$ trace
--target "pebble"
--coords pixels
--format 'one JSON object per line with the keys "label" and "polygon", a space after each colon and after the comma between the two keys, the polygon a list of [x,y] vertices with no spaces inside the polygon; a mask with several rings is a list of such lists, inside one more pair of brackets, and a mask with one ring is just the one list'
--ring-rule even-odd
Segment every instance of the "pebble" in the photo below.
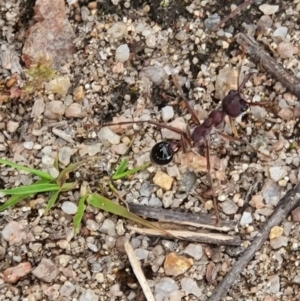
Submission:
{"label": "pebble", "polygon": [[127,33],[127,27],[125,23],[121,22],[114,22],[112,26],[107,30],[107,33],[114,39],[120,39],[126,35]]}
{"label": "pebble", "polygon": [[65,116],[68,118],[83,118],[85,115],[82,109],[82,105],[78,103],[73,103],[65,109]]}
{"label": "pebble", "polygon": [[153,183],[159,187],[167,191],[168,191],[171,189],[174,179],[167,174],[159,170],[158,170],[155,175],[153,179]]}
{"label": "pebble", "polygon": [[270,179],[267,179],[264,186],[263,187],[262,194],[264,199],[266,203],[267,204],[271,205],[276,206],[279,201],[281,197],[281,193],[282,189],[280,187],[277,183]]}
{"label": "pebble", "polygon": [[291,119],[293,116],[293,111],[287,108],[285,108],[283,109],[278,112],[278,116],[282,119],[287,121],[291,120]]}
{"label": "pebble", "polygon": [[283,39],[286,37],[288,30],[288,28],[283,26],[281,26],[277,28],[273,33],[273,37],[279,37]]}
{"label": "pebble", "polygon": [[175,36],[175,40],[176,39],[180,41],[185,41],[187,39],[187,35],[185,30],[183,30],[179,31]]}
{"label": "pebble", "polygon": [[115,61],[120,62],[124,62],[128,60],[130,55],[130,50],[127,44],[122,44],[116,49],[115,56]]}
{"label": "pebble", "polygon": [[70,147],[64,146],[59,149],[58,157],[59,161],[59,162],[63,164],[64,166],[68,166],[70,163],[72,153],[73,155],[73,151]]}
{"label": "pebble", "polygon": [[234,214],[238,211],[238,207],[234,202],[230,200],[228,200],[224,201],[221,205],[221,206],[225,214],[230,215]]}
{"label": "pebble", "polygon": [[69,281],[65,281],[61,287],[59,291],[62,296],[70,297],[75,290],[76,289],[74,285]]}
{"label": "pebble", "polygon": [[[84,98],[84,89],[82,85],[77,86],[73,92],[73,99],[75,102],[79,102],[80,104]],[[70,102],[69,106],[71,104]]]}
{"label": "pebble", "polygon": [[269,168],[270,178],[274,181],[276,182],[283,178],[287,175],[287,171],[286,171],[285,167],[281,166],[274,166]]}
{"label": "pebble", "polygon": [[177,276],[182,274],[186,272],[193,264],[193,259],[189,258],[179,255],[175,253],[171,253],[166,256],[166,258],[164,264],[164,270],[166,275],[177,277]]}
{"label": "pebble", "polygon": [[39,279],[45,282],[50,282],[54,280],[58,276],[59,272],[59,271],[52,261],[50,259],[42,258],[41,262],[39,264],[31,273]]}
{"label": "pebble", "polygon": [[255,118],[259,120],[264,118],[267,114],[267,112],[265,108],[258,106],[255,106],[251,107],[251,113]]}
{"label": "pebble", "polygon": [[208,30],[212,30],[220,21],[221,20],[219,15],[215,13],[216,14],[214,14],[210,16],[206,19],[204,21],[205,28]]}
{"label": "pebble", "polygon": [[79,298],[79,301],[99,301],[99,297],[96,293],[96,292],[91,289],[88,289],[82,293]]}
{"label": "pebble", "polygon": [[253,208],[260,209],[264,207],[265,205],[263,201],[263,196],[261,195],[253,195],[250,202],[249,203]]}
{"label": "pebble", "polygon": [[102,146],[102,144],[98,143],[97,144],[85,145],[86,144],[81,145],[81,147],[79,151],[80,156],[82,157],[86,155],[87,153],[90,156],[94,156],[98,153],[101,152]]}
{"label": "pebble", "polygon": [[268,283],[270,287],[270,292],[274,294],[277,294],[280,290],[280,279],[278,275],[272,275],[274,276],[270,276],[269,279]]}
{"label": "pebble", "polygon": [[55,264],[61,267],[66,267],[68,265],[72,258],[70,255],[62,254],[57,256],[56,256],[55,260]]}
{"label": "pebble", "polygon": [[196,260],[200,260],[202,258],[203,254],[203,250],[201,245],[199,244],[195,244],[191,243],[185,248],[183,252],[188,255],[192,257]]}
{"label": "pebble", "polygon": [[88,230],[93,231],[97,231],[99,228],[99,224],[95,221],[91,219],[88,219],[86,222],[86,226]]}
{"label": "pebble", "polygon": [[62,203],[62,208],[61,206],[62,211],[66,213],[67,214],[73,215],[77,213],[78,208],[77,205],[72,202],[68,201],[66,201]]}
{"label": "pebble", "polygon": [[25,234],[24,228],[22,224],[15,221],[12,221],[5,225],[5,226],[1,232],[2,234],[3,239],[8,242],[11,246],[15,245],[19,246],[26,237],[26,232]]}
{"label": "pebble", "polygon": [[270,244],[273,250],[274,249],[278,249],[282,247],[286,247],[288,244],[288,238],[284,236],[281,236],[270,240]]}
{"label": "pebble", "polygon": [[279,8],[279,5],[278,5],[263,4],[259,6],[259,8],[264,14],[265,15],[271,15],[277,12]]}
{"label": "pebble", "polygon": [[57,94],[63,97],[66,96],[71,86],[71,84],[69,76],[65,75],[66,76],[58,76],[52,80],[48,81],[50,82],[45,83],[45,88],[46,92],[50,93]]}
{"label": "pebble", "polygon": [[[183,117],[179,117],[175,119],[171,122],[166,125],[174,127],[183,131],[186,131],[187,127],[187,125]],[[180,134],[176,133],[175,132],[165,128],[162,128],[161,131],[163,139],[180,140],[181,136]]]}
{"label": "pebble", "polygon": [[152,189],[152,184],[151,186],[150,182],[147,181],[145,182],[141,185],[140,191],[140,195],[146,197],[150,197]]}
{"label": "pebble", "polygon": [[273,22],[271,17],[267,15],[264,15],[258,20],[257,25],[258,29],[259,29],[264,32],[266,29],[271,28],[271,27],[273,23]]}
{"label": "pebble", "polygon": [[32,268],[31,263],[29,262],[22,262],[16,266],[5,269],[2,273],[2,278],[5,283],[11,283],[11,284],[15,283],[22,277],[23,277],[31,272]]}
{"label": "pebble", "polygon": [[155,197],[151,197],[148,203],[148,206],[152,207],[156,207],[161,208],[163,204],[162,203],[162,202],[159,198]]}
{"label": "pebble", "polygon": [[156,301],[161,301],[171,293],[174,291],[178,290],[179,288],[175,280],[171,278],[167,277],[164,277],[163,279],[162,277],[158,283],[157,282],[154,288],[155,298]]}
{"label": "pebble", "polygon": [[112,220],[108,219],[105,219],[99,230],[101,232],[109,235],[110,236],[116,236],[115,224]]}
{"label": "pebble", "polygon": [[105,142],[108,141],[112,144],[119,144],[121,140],[120,136],[115,133],[108,127],[105,127],[101,128],[97,136],[101,142]]}
{"label": "pebble", "polygon": [[181,291],[180,290],[176,290],[172,292],[168,295],[168,299],[166,300],[171,301],[182,301],[183,295]]}
{"label": "pebble", "polygon": [[16,132],[16,131],[19,127],[20,123],[19,125],[19,122],[14,122],[16,121],[9,120],[7,123],[6,128],[9,133],[13,133]]}
{"label": "pebble", "polygon": [[140,78],[146,77],[147,78],[154,83],[154,84],[159,85],[162,83],[166,76],[166,73],[163,68],[155,65],[155,66],[144,67],[140,72],[139,75]]}
{"label": "pebble", "polygon": [[46,103],[44,112],[44,116],[49,119],[61,119],[65,111],[65,107],[62,101],[54,100],[47,103]]}
{"label": "pebble", "polygon": [[187,295],[189,295],[191,294],[195,296],[201,300],[203,300],[204,296],[201,289],[200,289],[195,280],[188,277],[186,277],[181,280],[181,284],[182,290],[184,290]]}
{"label": "pebble", "polygon": [[163,121],[168,121],[174,117],[174,110],[172,106],[166,106],[162,108],[161,113]]}
{"label": "pebble", "polygon": [[279,226],[274,226],[270,231],[269,238],[270,240],[281,236],[283,233],[283,228]]}
{"label": "pebble", "polygon": [[253,220],[252,215],[250,212],[245,211],[245,213],[244,211],[240,221],[240,225],[243,226],[251,224]]}
{"label": "pebble", "polygon": [[150,48],[155,48],[157,43],[157,40],[155,35],[153,34],[151,34],[147,36],[146,41],[146,46]]}
{"label": "pebble", "polygon": [[24,148],[29,150],[33,149],[34,143],[35,142],[29,141],[23,143]]}
{"label": "pebble", "polygon": [[277,47],[277,51],[279,56],[284,59],[287,59],[292,57],[294,53],[294,49],[292,44],[288,42],[280,42]]}
{"label": "pebble", "polygon": [[134,250],[135,256],[136,256],[138,260],[146,260],[148,258],[149,252],[150,251],[148,251],[143,248],[139,248]]}
{"label": "pebble", "polygon": [[300,206],[298,207],[296,207],[291,213],[293,222],[300,222]]}

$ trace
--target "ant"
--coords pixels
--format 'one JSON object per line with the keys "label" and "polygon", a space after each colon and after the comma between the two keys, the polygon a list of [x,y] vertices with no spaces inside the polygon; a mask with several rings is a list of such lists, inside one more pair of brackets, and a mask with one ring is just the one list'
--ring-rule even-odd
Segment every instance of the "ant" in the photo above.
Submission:
{"label": "ant", "polygon": [[[234,141],[241,141],[245,143],[245,141],[238,138],[237,132],[234,126],[233,120],[242,114],[251,106],[265,106],[271,104],[268,102],[258,102],[254,103],[248,102],[243,98],[241,92],[245,85],[252,75],[250,72],[244,79],[242,83],[237,85],[238,86],[237,90],[231,90],[223,99],[221,103],[221,108],[211,111],[206,119],[201,124],[196,114],[185,97],[179,84],[176,76],[173,76],[173,80],[176,87],[179,91],[186,108],[191,115],[193,121],[196,125],[192,133],[183,131],[177,128],[161,123],[149,120],[147,121],[129,121],[114,123],[103,124],[102,127],[131,124],[149,124],[172,131],[180,135],[180,141],[162,141],[155,144],[152,148],[150,154],[150,158],[152,162],[158,165],[168,165],[172,160],[174,155],[181,149],[185,153],[201,146],[205,146],[205,150],[207,165],[207,172],[212,192],[213,203],[217,224],[219,220],[219,213],[211,173],[210,150],[209,144],[211,132],[215,128],[218,134],[224,138]],[[228,116],[234,137],[224,134],[218,130],[224,123],[226,115]],[[240,69],[239,69],[237,81],[239,82]],[[253,148],[250,144],[246,142],[251,148]]]}

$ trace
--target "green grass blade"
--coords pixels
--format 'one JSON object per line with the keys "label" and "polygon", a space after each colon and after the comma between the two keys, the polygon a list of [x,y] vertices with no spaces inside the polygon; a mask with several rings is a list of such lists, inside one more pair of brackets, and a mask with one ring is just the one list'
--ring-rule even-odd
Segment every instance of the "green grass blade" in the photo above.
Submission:
{"label": "green grass blade", "polygon": [[118,166],[114,174],[114,176],[116,176],[124,172],[126,169],[128,165],[128,160],[126,157]]}
{"label": "green grass blade", "polygon": [[60,192],[66,192],[74,189],[77,188],[77,182],[72,182],[68,183],[64,183],[60,188]]}
{"label": "green grass blade", "polygon": [[9,198],[5,203],[0,206],[0,212],[1,212],[11,207],[12,207],[17,204],[23,200],[27,197],[31,195],[29,194],[26,194],[22,195],[14,195]]}
{"label": "green grass blade", "polygon": [[116,174],[116,173],[112,176],[112,180],[116,180],[121,179],[134,174],[145,169],[146,168],[152,163],[150,162],[148,162],[140,166],[129,170],[121,173],[120,174]]}
{"label": "green grass blade", "polygon": [[27,186],[23,186],[9,189],[0,190],[0,192],[5,194],[8,195],[13,195],[34,194],[44,192],[56,191],[60,189],[60,188],[57,184],[49,183],[35,183]]}
{"label": "green grass blade", "polygon": [[53,207],[55,203],[58,199],[58,198],[60,191],[56,191],[52,193],[48,202],[45,210],[45,214],[49,214],[48,213],[52,207]]}
{"label": "green grass blade", "polygon": [[154,229],[164,234],[165,235],[172,236],[171,234],[147,221],[135,214],[130,212],[124,207],[104,197],[97,194],[90,194],[87,199],[89,204],[95,207],[105,211],[125,218],[133,221],[146,227]]}
{"label": "green grass blade", "polygon": [[78,209],[76,214],[73,219],[74,234],[76,235],[78,234],[81,223],[85,210],[85,204],[84,204],[86,199],[88,195],[83,195],[79,200],[78,205]]}
{"label": "green grass blade", "polygon": [[52,180],[53,180],[53,177],[49,174],[45,172],[31,168],[25,167],[27,166],[20,165],[10,161],[2,159],[0,159],[0,164],[7,165],[16,168],[16,169],[25,171],[35,175],[43,179]]}

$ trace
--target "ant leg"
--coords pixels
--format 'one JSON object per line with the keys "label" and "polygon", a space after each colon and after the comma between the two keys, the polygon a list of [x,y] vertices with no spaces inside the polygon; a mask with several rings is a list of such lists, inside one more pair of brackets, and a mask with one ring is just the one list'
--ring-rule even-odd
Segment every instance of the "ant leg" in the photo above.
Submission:
{"label": "ant leg", "polygon": [[108,123],[101,125],[100,124],[100,128],[104,127],[121,125],[140,124],[147,124],[154,125],[160,128],[165,128],[169,130],[179,134],[185,138],[183,139],[189,140],[188,134],[181,130],[177,128],[164,124],[153,121],[147,120],[140,120],[138,121],[127,121],[116,123]]}
{"label": "ant leg", "polygon": [[240,138],[239,137],[237,130],[235,126],[234,121],[230,116],[228,116],[229,118],[229,122],[233,133],[236,138]]}
{"label": "ant leg", "polygon": [[200,125],[200,122],[195,112],[192,108],[188,102],[188,101],[184,95],[184,94],[180,85],[178,81],[178,79],[176,75],[174,75],[172,76],[175,87],[178,89],[180,96],[184,102],[185,106],[190,114],[191,114],[192,118],[192,119],[196,125]]}
{"label": "ant leg", "polygon": [[211,170],[210,153],[209,144],[207,138],[205,142],[206,149],[207,167],[207,172],[210,184],[212,191],[213,204],[215,212],[216,220],[216,224],[218,224],[219,220],[219,213],[217,201],[216,199],[214,187],[212,177]]}

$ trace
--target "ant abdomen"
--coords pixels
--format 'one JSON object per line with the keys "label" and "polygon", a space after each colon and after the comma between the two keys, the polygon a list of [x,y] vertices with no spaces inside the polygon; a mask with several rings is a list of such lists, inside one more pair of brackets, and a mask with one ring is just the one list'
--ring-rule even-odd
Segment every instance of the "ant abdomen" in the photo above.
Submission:
{"label": "ant abdomen", "polygon": [[174,155],[178,152],[181,146],[179,142],[172,142],[163,141],[156,143],[152,148],[150,154],[150,158],[151,162],[156,164],[159,165],[165,165],[169,164],[172,160]]}

